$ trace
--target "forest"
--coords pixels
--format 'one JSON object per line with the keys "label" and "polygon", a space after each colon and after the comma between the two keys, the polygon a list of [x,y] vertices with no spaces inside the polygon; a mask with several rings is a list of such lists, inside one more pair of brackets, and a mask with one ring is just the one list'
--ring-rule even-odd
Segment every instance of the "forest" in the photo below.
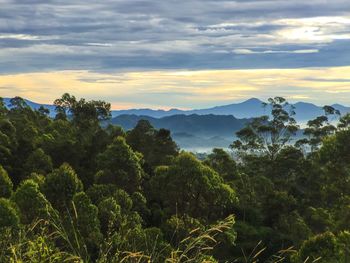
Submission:
{"label": "forest", "polygon": [[[236,140],[232,139],[231,150],[213,149],[211,153],[200,159],[191,153],[180,150],[167,129],[155,129],[147,120],[140,120],[133,130],[126,131],[115,125],[100,125],[110,118],[111,105],[103,101],[89,101],[66,94],[54,101],[56,116],[51,118],[47,109],[32,110],[21,97],[11,98],[11,108],[0,102],[0,262],[119,262],[174,263],[235,262],[250,263],[257,262],[326,263],[350,261],[350,115],[341,116],[333,107],[325,106],[323,115],[309,121],[305,127],[300,127],[293,117],[295,113],[292,106],[282,97],[271,98],[263,105],[271,111],[267,115],[255,118],[236,134]],[[295,136],[302,132],[302,137]]]}

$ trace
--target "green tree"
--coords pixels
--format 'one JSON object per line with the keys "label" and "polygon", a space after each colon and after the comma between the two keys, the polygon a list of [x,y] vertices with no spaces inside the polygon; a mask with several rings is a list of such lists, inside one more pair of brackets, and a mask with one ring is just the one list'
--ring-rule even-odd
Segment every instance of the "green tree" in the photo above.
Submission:
{"label": "green tree", "polygon": [[104,185],[105,184],[98,185],[100,184],[95,184],[89,188],[86,192],[94,204],[97,205],[102,201],[107,198],[111,197],[115,199],[117,203],[117,204],[121,206],[122,210],[126,211],[130,211],[131,210],[133,206],[133,202],[128,193],[123,190],[112,184]]}
{"label": "green tree", "polygon": [[178,147],[172,139],[170,135],[170,131],[165,129],[161,129],[157,130],[151,125],[149,121],[145,120],[140,120],[137,124],[134,129],[127,133],[127,137],[126,138],[128,143],[132,148],[135,151],[142,153],[146,162],[144,166],[146,171],[147,172],[152,174],[155,167],[161,165],[168,165],[173,157],[178,154]]}
{"label": "green tree", "polygon": [[69,206],[70,202],[75,194],[83,190],[83,186],[77,175],[71,167],[67,164],[63,164],[63,165],[53,171],[52,173],[48,174],[46,179],[43,185],[43,191],[48,199],[55,208],[62,212],[64,212]]}
{"label": "green tree", "polygon": [[226,182],[229,182],[235,180],[237,176],[237,167],[236,163],[233,159],[227,152],[222,149],[214,148],[207,158],[204,162],[205,164],[209,166],[213,169],[220,175],[223,177]]}
{"label": "green tree", "polygon": [[4,101],[2,97],[0,97],[0,117],[4,116],[6,115],[8,111]]}
{"label": "green tree", "polygon": [[17,147],[18,145],[16,137],[16,129],[12,123],[7,119],[0,116],[0,163],[7,169],[11,169],[12,167],[13,153]]}
{"label": "green tree", "polygon": [[305,144],[310,145],[312,152],[316,151],[320,146],[324,138],[330,135],[335,133],[336,128],[331,122],[333,116],[340,116],[340,112],[332,107],[330,106],[324,106],[323,109],[325,114],[307,122],[308,127],[304,129],[304,135],[307,137],[297,141],[296,144],[298,146]]}
{"label": "green tree", "polygon": [[0,233],[1,235],[1,231],[5,228],[8,227],[12,229],[17,229],[19,226],[19,217],[17,212],[14,206],[10,200],[4,198],[0,198]]}
{"label": "green tree", "polygon": [[96,183],[103,184],[114,184],[130,193],[137,191],[140,187],[141,181],[143,176],[143,172],[141,166],[141,157],[132,150],[123,137],[119,137],[114,140],[112,144],[108,146],[106,150],[98,156],[98,167],[100,170],[96,175]]}
{"label": "green tree", "polygon": [[146,197],[140,192],[134,192],[131,196],[132,201],[133,205],[133,210],[137,212],[142,218],[144,221],[149,222],[151,213],[150,208],[149,210],[148,205]]}
{"label": "green tree", "polygon": [[98,214],[101,225],[101,230],[104,235],[107,235],[108,233],[112,233],[118,229],[119,229],[122,223],[122,219],[121,208],[113,197],[109,197],[102,200],[98,205]]}
{"label": "green tree", "polygon": [[171,215],[178,213],[180,215],[187,214],[193,217],[216,218],[229,209],[236,203],[237,199],[235,191],[231,187],[224,183],[222,178],[213,170],[196,159],[193,155],[186,153],[182,153],[174,160],[173,164],[167,167],[160,167],[156,170],[156,174],[151,180],[151,186],[154,199],[161,202],[165,210]]}
{"label": "green tree", "polygon": [[298,130],[299,127],[293,117],[295,114],[293,106],[288,103],[283,97],[276,97],[274,98],[269,98],[267,103],[262,104],[266,107],[271,108],[271,114],[255,118],[244,128],[236,133],[238,140],[234,141],[230,148],[232,148],[239,151],[248,152],[256,154],[265,154],[272,160],[274,160],[276,156],[291,140]]}
{"label": "green tree", "polygon": [[205,227],[199,220],[191,217],[186,214],[184,214],[184,215],[180,217],[176,215],[173,215],[162,224],[162,229],[165,236],[165,237],[173,247],[177,247],[180,245],[181,241],[185,240],[190,234],[193,230],[198,229],[198,231],[202,231],[206,228]]}
{"label": "green tree", "polygon": [[79,233],[84,240],[84,242],[87,246],[88,251],[96,257],[98,247],[102,239],[102,235],[100,231],[100,222],[98,216],[98,208],[94,205],[91,202],[87,195],[83,191],[75,194],[72,201],[73,207],[73,213],[75,214],[76,226]]}
{"label": "green tree", "polygon": [[345,130],[349,129],[350,125],[350,113],[346,114],[339,119],[339,122],[337,127],[341,130]]}
{"label": "green tree", "polygon": [[41,148],[37,148],[35,151],[30,154],[26,161],[24,165],[24,168],[27,172],[29,174],[33,173],[44,174],[44,175],[52,171],[53,167],[51,157],[44,152]]}
{"label": "green tree", "polygon": [[293,256],[292,261],[294,263],[314,262],[327,263],[338,263],[343,262],[342,254],[338,244],[336,236],[330,232],[325,232],[325,233],[317,235],[303,242],[303,243],[297,254]]}
{"label": "green tree", "polygon": [[38,184],[31,180],[23,181],[14,194],[13,193],[12,199],[16,204],[19,209],[20,213],[21,222],[24,224],[30,224],[36,220],[43,219],[48,219],[49,215],[52,210],[51,205],[47,200],[44,195],[40,192]]}
{"label": "green tree", "polygon": [[87,101],[84,99],[77,100],[75,97],[65,92],[60,99],[55,100],[54,104],[55,104],[58,115],[57,118],[66,118],[67,114],[73,117],[73,122],[77,124],[81,128],[85,128],[91,125],[96,125],[99,121],[108,119],[111,115],[110,110],[110,104],[103,101]]}
{"label": "green tree", "polygon": [[13,184],[7,173],[4,168],[0,165],[0,199],[1,197],[6,198],[10,198],[11,195],[13,190]]}

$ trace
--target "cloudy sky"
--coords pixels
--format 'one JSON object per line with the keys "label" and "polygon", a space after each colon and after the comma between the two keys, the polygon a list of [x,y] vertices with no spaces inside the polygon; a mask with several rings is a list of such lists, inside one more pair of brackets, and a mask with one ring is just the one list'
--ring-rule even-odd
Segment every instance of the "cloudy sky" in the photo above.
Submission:
{"label": "cloudy sky", "polygon": [[108,100],[116,108],[142,107],[163,108],[199,108],[239,101],[252,97],[266,98],[277,95],[284,96],[293,101],[303,100],[321,104],[337,102],[350,105],[350,0],[238,0],[234,1],[216,0],[103,0],[99,1],[81,0],[0,0],[0,96],[7,97],[18,95],[35,101],[49,103],[66,91],[80,97]]}

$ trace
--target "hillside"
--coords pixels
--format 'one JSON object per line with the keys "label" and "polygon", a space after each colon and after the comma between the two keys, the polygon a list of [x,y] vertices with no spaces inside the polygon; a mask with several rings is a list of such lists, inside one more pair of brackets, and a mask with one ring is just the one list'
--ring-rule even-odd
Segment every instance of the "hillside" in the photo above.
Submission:
{"label": "hillside", "polygon": [[[66,97],[64,102],[73,114],[51,118],[39,111],[33,111],[18,103],[9,110],[0,104],[0,248],[0,262],[87,262],[163,263],[204,262],[275,262],[306,263],[309,258],[320,263],[336,262],[349,263],[350,232],[349,217],[350,183],[350,122],[348,116],[341,120],[341,126],[332,128],[329,124],[314,127],[302,145],[284,144],[294,130],[285,130],[290,120],[274,114],[273,123],[257,122],[255,127],[263,133],[254,133],[251,126],[245,129],[247,136],[238,138],[231,152],[216,148],[207,154],[193,154],[178,148],[173,138],[194,145],[202,146],[203,140],[226,144],[220,137],[203,137],[201,142],[198,137],[221,131],[223,135],[243,125],[243,121],[232,116],[200,115],[177,115],[158,119],[144,116],[124,115],[111,120],[116,124],[132,127],[138,119],[145,118],[157,125],[177,131],[187,130],[193,134],[182,132],[170,134],[167,130],[155,128],[146,121],[140,122],[127,133],[115,126],[104,127],[99,121],[109,116],[109,107],[105,105],[104,111],[98,102]],[[255,251],[253,260],[248,261],[243,251]],[[281,104],[271,104],[275,111]],[[276,132],[282,136],[276,139]],[[296,132],[302,131],[295,126]]]}
{"label": "hillside", "polygon": [[207,115],[202,115],[193,114],[189,115],[177,115],[160,118],[159,119],[147,116],[127,115],[122,115],[112,118],[109,123],[123,127],[125,130],[129,130],[135,127],[138,121],[142,119],[147,120],[156,128],[164,128],[170,130],[174,136],[174,138],[181,148],[192,149],[220,147],[227,148],[234,138],[235,132],[241,129],[247,123],[248,119],[238,119],[230,115],[215,115],[211,114]]}
{"label": "hillside", "polygon": [[[262,101],[255,98],[250,99],[240,103],[236,103],[204,109],[186,110],[182,110],[172,109],[168,111],[162,110],[143,109],[117,110],[111,112],[114,117],[126,114],[131,114],[154,117],[154,118],[158,118],[180,114],[189,115],[193,114],[204,115],[212,114],[217,115],[231,115],[237,118],[249,118],[256,117],[267,114],[270,109],[262,107]],[[295,116],[296,120],[300,122],[305,122],[323,114],[322,107],[311,103],[303,102],[296,102],[298,103],[292,104],[295,108],[296,115]],[[337,109],[343,114],[350,112],[350,108],[339,104],[334,104],[330,105]]]}
{"label": "hillside", "polygon": [[[145,116],[155,118],[162,118],[177,115],[231,115],[238,119],[251,118],[267,114],[271,110],[268,108],[264,108],[262,105],[263,101],[256,98],[252,98],[242,102],[208,108],[188,110],[172,109],[168,110],[152,109],[139,109],[117,110],[111,110],[112,117],[116,117],[124,115],[130,115]],[[322,106],[320,106],[306,102],[298,102],[293,104],[296,113],[295,117],[298,122],[304,123],[309,120],[317,117],[323,114]],[[26,99],[27,104],[34,109],[38,109],[41,105],[50,110],[50,116],[55,116],[55,108],[53,105],[36,103]],[[331,105],[331,106],[340,111],[343,115],[350,112],[350,107],[342,105],[336,103]],[[6,105],[9,105],[9,98],[4,99]]]}

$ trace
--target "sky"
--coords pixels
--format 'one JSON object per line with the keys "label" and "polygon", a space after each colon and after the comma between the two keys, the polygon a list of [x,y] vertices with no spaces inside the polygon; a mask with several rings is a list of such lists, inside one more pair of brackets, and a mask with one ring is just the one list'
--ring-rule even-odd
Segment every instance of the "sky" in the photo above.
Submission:
{"label": "sky", "polygon": [[102,99],[112,103],[113,109],[138,108],[202,108],[241,101],[253,97],[264,99],[275,96],[283,96],[292,101],[306,101],[321,105],[335,103],[350,105],[350,0],[238,0],[234,1],[216,0],[105,0],[101,1],[79,0],[0,0],[0,96],[5,97],[21,96],[37,102],[49,103],[66,92],[89,99]]}

